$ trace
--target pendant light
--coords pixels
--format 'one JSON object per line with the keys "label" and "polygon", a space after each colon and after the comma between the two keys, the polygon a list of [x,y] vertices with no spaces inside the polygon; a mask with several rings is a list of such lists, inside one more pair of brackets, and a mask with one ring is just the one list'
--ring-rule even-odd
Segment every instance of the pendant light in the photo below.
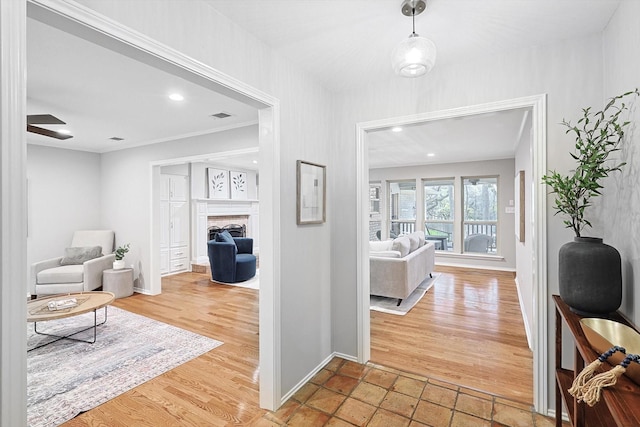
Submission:
{"label": "pendant light", "polygon": [[422,37],[415,33],[415,16],[423,12],[426,8],[426,4],[424,0],[405,0],[402,5],[402,10],[403,15],[412,17],[413,25],[413,30],[409,37],[401,42],[394,50],[392,57],[392,62],[393,68],[396,74],[406,77],[417,77],[427,73],[431,70],[435,63],[436,57],[436,48],[434,43],[429,39]]}

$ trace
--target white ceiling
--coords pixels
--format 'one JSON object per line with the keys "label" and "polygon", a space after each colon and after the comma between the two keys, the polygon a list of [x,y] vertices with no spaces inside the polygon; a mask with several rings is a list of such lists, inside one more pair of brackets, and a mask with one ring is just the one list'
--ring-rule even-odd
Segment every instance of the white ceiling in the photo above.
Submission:
{"label": "white ceiling", "polygon": [[[175,139],[186,136],[206,134],[218,129],[231,127],[246,123],[257,123],[257,110],[207,89],[29,18],[27,32],[27,114],[52,114],[64,121],[67,125],[40,125],[50,130],[69,129],[74,138],[61,140],[31,133],[27,134],[29,143],[94,152],[104,152]],[[174,92],[181,93],[185,98],[182,102],[171,101],[167,96]],[[220,120],[210,115],[225,111],[232,116]],[[110,137],[122,137],[123,141],[111,141]]]}
{"label": "white ceiling", "polygon": [[[29,18],[27,51],[28,91],[28,114],[53,114],[67,123],[75,138],[63,141],[28,133],[28,143],[99,152],[104,152],[209,132],[258,120],[256,110],[196,85],[50,27]],[[372,82],[396,78],[392,73],[389,57],[394,46],[411,32],[411,20],[400,13],[401,0],[203,0],[208,4],[319,80],[327,89],[337,92],[357,88]],[[428,0],[426,12],[416,18],[416,32],[433,40],[439,49],[435,68],[477,57],[602,32],[620,0]],[[371,133],[371,166],[417,163],[416,153],[435,152],[436,156],[423,162],[480,160],[489,156],[504,158],[513,155],[513,141],[521,124],[523,111],[495,113],[491,116],[431,122],[424,127],[416,126],[399,134]],[[181,91],[187,99],[179,104],[167,99],[168,92]],[[209,116],[222,110],[234,115],[219,121]],[[120,142],[109,141],[114,136],[126,138]],[[505,138],[490,138],[498,132]],[[54,129],[64,126],[42,126]]]}
{"label": "white ceiling", "polygon": [[466,161],[477,161],[513,158],[521,135],[530,129],[530,109],[513,109],[504,111],[472,115],[431,121],[416,125],[402,127],[400,132],[395,132],[390,128],[367,133],[367,141],[369,149],[369,165],[371,169],[378,168],[443,163],[454,163]]}
{"label": "white ceiling", "polygon": [[[330,91],[350,90],[369,83],[393,78],[390,59],[393,48],[411,33],[411,19],[400,13],[402,0],[205,0],[213,7],[278,52],[317,77]],[[551,44],[556,41],[602,32],[620,1],[616,0],[427,0],[427,10],[416,17],[416,33],[432,40],[438,49],[435,67],[530,46]]]}

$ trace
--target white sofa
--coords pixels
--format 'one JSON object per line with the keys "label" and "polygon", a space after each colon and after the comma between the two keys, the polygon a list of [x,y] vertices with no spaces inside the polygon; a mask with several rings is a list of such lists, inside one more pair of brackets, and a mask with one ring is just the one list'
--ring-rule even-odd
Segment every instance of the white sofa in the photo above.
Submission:
{"label": "white sofa", "polygon": [[424,232],[415,232],[408,235],[400,236],[396,239],[378,242],[370,242],[370,294],[399,299],[398,304],[412,293],[427,276],[431,276],[435,263],[435,246],[433,242],[425,242]]}

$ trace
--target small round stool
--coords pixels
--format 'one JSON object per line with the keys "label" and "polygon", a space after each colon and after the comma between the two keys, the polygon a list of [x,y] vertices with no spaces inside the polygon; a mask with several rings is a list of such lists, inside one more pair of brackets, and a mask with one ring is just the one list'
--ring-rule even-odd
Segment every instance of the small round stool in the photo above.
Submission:
{"label": "small round stool", "polygon": [[103,291],[112,292],[115,296],[117,298],[127,297],[133,294],[133,268],[125,268],[123,269],[108,269],[103,271]]}

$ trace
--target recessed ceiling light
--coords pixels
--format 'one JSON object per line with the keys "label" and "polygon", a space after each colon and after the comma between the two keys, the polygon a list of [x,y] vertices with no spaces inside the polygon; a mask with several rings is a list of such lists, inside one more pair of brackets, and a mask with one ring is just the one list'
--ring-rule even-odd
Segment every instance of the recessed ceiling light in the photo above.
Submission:
{"label": "recessed ceiling light", "polygon": [[257,164],[259,162],[257,160],[253,160],[252,162],[253,164]]}
{"label": "recessed ceiling light", "polygon": [[435,155],[435,153],[428,153],[427,156],[430,157],[434,157]]}
{"label": "recessed ceiling light", "polygon": [[184,96],[178,93],[173,93],[169,95],[169,98],[174,101],[182,101],[184,100]]}
{"label": "recessed ceiling light", "polygon": [[393,132],[402,132],[403,128],[398,126],[394,127],[392,127],[391,130]]}
{"label": "recessed ceiling light", "polygon": [[71,131],[67,129],[61,129],[56,131],[59,133],[64,134],[71,134]]}

